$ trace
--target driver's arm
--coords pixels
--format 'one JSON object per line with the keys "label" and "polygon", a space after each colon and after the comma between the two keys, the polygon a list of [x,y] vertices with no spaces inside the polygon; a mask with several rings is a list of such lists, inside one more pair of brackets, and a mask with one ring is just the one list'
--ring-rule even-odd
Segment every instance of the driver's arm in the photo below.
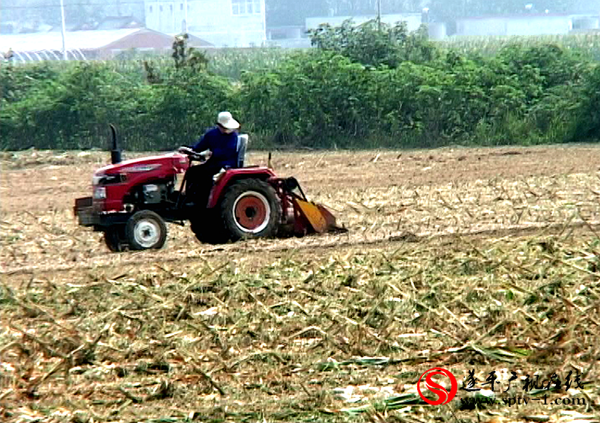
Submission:
{"label": "driver's arm", "polygon": [[205,133],[200,139],[197,143],[192,146],[192,149],[197,152],[205,151],[206,150],[210,150],[210,138]]}

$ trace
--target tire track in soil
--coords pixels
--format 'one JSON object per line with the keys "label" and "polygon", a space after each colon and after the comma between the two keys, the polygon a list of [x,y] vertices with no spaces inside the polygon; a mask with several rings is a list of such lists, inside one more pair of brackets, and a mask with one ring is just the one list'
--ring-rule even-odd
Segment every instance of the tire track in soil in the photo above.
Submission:
{"label": "tire track in soil", "polygon": [[[254,249],[244,248],[244,243],[232,244],[214,247],[194,256],[170,256],[159,260],[154,256],[147,256],[140,260],[131,259],[119,262],[110,262],[91,265],[87,264],[72,266],[64,265],[55,267],[49,266],[41,268],[30,266],[4,271],[0,271],[0,275],[7,276],[32,275],[43,273],[47,275],[74,272],[109,269],[115,267],[153,265],[167,264],[176,262],[181,264],[202,261],[206,259],[224,257],[230,261],[243,256],[262,254],[262,258],[267,259],[267,255],[284,253],[292,251],[301,252],[310,252],[315,255],[321,252],[350,249],[356,247],[366,247],[370,249],[382,248],[390,245],[412,243],[419,244],[437,242],[441,241],[440,246],[446,246],[460,241],[464,239],[475,240],[480,240],[510,237],[561,235],[565,233],[578,234],[588,233],[597,237],[600,232],[600,222],[575,222],[567,225],[563,224],[520,226],[509,227],[498,229],[490,229],[461,233],[451,233],[431,235],[407,233],[376,239],[335,242],[344,236],[339,234],[329,242],[297,246],[277,245],[261,247]],[[129,254],[133,255],[144,254],[137,252],[118,253],[124,255]],[[306,238],[318,238],[318,235]]]}
{"label": "tire track in soil", "polygon": [[[206,259],[237,259],[263,263],[274,255],[297,250],[308,258],[321,252],[355,248],[382,248],[386,245],[400,245],[409,241],[424,243],[431,239],[442,243],[459,238],[518,236],[539,233],[550,223],[543,220],[546,212],[553,221],[553,232],[560,232],[570,217],[570,204],[584,204],[584,219],[595,221],[600,212],[597,207],[597,179],[600,150],[597,145],[572,145],[568,146],[485,148],[448,148],[435,150],[296,153],[279,153],[274,163],[283,176],[297,176],[314,201],[336,204],[341,195],[352,194],[350,200],[372,202],[383,194],[386,204],[380,216],[369,209],[357,213],[345,206],[340,218],[357,231],[346,235],[330,235],[307,237],[301,241],[271,241],[241,243],[203,249],[188,235],[170,251],[125,253],[118,256],[102,253],[90,244],[91,236],[87,235],[81,249],[62,250],[60,242],[47,252],[38,241],[36,233],[16,227],[15,234],[20,236],[11,253],[18,254],[19,262],[13,261],[8,253],[0,257],[0,275],[40,275],[51,272],[80,277],[76,272],[98,269],[117,269],[124,266],[150,266],[163,263],[192,263]],[[25,210],[31,214],[32,222],[15,220],[25,226],[37,223],[43,231],[50,232],[61,242],[76,233],[72,225],[55,221],[57,215],[72,207],[73,198],[89,194],[89,176],[107,156],[103,152],[87,157],[72,157],[49,165],[47,157],[38,160],[33,153],[25,155],[39,165],[0,172],[0,187],[3,199],[0,206],[4,219],[11,223],[11,218]],[[435,197],[440,189],[446,201],[458,200],[450,204],[463,214],[460,223],[463,227],[455,227],[461,234],[446,232],[428,232],[430,227],[441,225],[457,213],[437,204]],[[422,195],[413,213],[405,216],[404,206],[413,199],[397,193],[403,190]],[[541,189],[532,203],[520,183],[536,185],[537,180]],[[386,233],[377,235],[361,232],[361,227],[368,227],[378,223]],[[505,189],[510,192],[509,203],[518,200],[519,212],[494,197],[504,197]],[[542,208],[529,217],[537,222],[518,223],[524,211],[534,210],[538,205]],[[494,216],[506,216],[506,227],[495,227],[501,222]],[[262,165],[263,153],[255,153],[253,161]],[[580,182],[573,172],[587,174]],[[400,219],[408,225],[389,226]],[[462,200],[470,196],[476,199],[462,205]],[[479,204],[481,187],[487,190],[484,194]],[[33,254],[27,250],[31,245],[37,248]],[[477,225],[477,231],[472,231],[467,225]],[[511,218],[517,216],[517,221],[513,224]]]}

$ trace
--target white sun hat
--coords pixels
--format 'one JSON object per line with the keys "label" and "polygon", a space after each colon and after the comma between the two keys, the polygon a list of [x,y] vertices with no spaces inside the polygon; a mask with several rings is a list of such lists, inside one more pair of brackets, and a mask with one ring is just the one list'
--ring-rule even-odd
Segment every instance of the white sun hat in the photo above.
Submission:
{"label": "white sun hat", "polygon": [[239,128],[240,126],[239,122],[238,122],[233,118],[231,113],[226,111],[219,113],[217,121],[218,125],[219,124],[225,128],[231,130],[235,130]]}

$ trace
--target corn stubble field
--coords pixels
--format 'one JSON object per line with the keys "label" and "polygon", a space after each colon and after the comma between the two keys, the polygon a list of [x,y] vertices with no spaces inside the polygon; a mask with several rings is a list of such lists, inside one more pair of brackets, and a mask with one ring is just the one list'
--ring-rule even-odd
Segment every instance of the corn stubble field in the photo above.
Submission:
{"label": "corn stubble field", "polygon": [[[0,420],[8,422],[293,422],[425,422],[600,421],[598,376],[600,308],[600,147],[568,147],[481,149],[450,148],[432,151],[276,153],[273,164],[280,174],[297,176],[310,198],[329,206],[350,231],[346,234],[245,242],[215,247],[198,243],[187,229],[171,225],[167,248],[156,252],[109,254],[99,234],[77,227],[71,209],[74,198],[88,194],[92,171],[107,162],[107,153],[41,152],[3,153],[0,192],[1,209],[0,362]],[[548,395],[548,402],[530,401],[528,405],[481,404],[470,407],[462,400],[472,394],[459,390],[457,399],[441,407],[428,406],[417,395],[418,376],[431,367],[446,367],[462,383],[471,369],[482,386],[490,372],[497,372],[495,398]],[[555,372],[563,379],[570,372],[581,374],[582,386],[524,393],[523,380],[527,374],[545,379]],[[551,399],[579,399],[579,405],[550,405]],[[263,164],[267,154],[253,153],[248,161]],[[520,377],[505,394],[512,370]]]}

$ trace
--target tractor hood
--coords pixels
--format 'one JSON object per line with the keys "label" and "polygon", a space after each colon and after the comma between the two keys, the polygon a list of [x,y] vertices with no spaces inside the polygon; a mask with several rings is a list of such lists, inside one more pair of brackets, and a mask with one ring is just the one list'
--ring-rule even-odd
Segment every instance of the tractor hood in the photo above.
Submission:
{"label": "tractor hood", "polygon": [[138,174],[150,172],[160,174],[167,174],[182,173],[186,171],[189,166],[188,158],[184,155],[176,153],[165,154],[167,155],[145,157],[136,159],[128,160],[122,162],[114,165],[109,165],[99,169],[95,173],[95,178],[107,175],[123,175]]}

